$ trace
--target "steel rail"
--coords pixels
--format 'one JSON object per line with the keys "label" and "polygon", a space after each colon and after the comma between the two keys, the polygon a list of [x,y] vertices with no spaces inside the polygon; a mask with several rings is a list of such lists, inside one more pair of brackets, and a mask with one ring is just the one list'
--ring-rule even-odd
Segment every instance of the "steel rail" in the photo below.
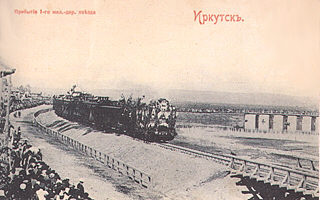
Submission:
{"label": "steel rail", "polygon": [[304,195],[310,195],[313,197],[319,197],[319,190],[318,183],[319,175],[318,171],[303,171],[286,167],[255,161],[237,157],[232,155],[224,155],[220,154],[208,153],[175,145],[171,144],[167,144],[151,143],[154,145],[173,151],[177,151],[194,156],[213,160],[221,164],[225,165],[229,167],[233,174],[237,176],[248,177],[255,180],[264,182],[266,184],[276,185],[280,188],[285,188],[288,190],[293,190],[296,192],[303,192]]}

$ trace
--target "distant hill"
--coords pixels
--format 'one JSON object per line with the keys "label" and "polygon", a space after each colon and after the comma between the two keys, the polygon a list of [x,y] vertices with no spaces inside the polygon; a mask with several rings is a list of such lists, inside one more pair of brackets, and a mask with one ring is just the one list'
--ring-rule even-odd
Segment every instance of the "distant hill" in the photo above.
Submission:
{"label": "distant hill", "polygon": [[[147,100],[152,99],[163,97],[169,99],[172,103],[187,102],[209,103],[218,104],[231,104],[254,105],[259,105],[282,106],[294,106],[310,108],[314,109],[318,108],[319,102],[316,98],[306,97],[302,97],[292,96],[280,94],[256,93],[242,93],[220,92],[207,91],[185,90],[156,90],[148,88],[139,88],[134,90],[130,89],[121,90],[119,89],[95,89],[90,91],[86,91],[95,95],[108,96],[116,100],[120,98],[122,94],[129,97],[132,93],[133,98],[134,97],[145,95]],[[32,88],[32,90],[36,92],[41,91],[47,94],[53,95],[56,94],[65,94],[68,89],[50,89]]]}
{"label": "distant hill", "polygon": [[283,106],[295,106],[313,108],[317,108],[319,102],[316,98],[306,97],[301,97],[278,94],[258,93],[237,93],[221,92],[201,91],[179,90],[169,90],[166,97],[174,101],[181,102],[188,102],[211,103],[218,103],[235,104],[258,105]]}

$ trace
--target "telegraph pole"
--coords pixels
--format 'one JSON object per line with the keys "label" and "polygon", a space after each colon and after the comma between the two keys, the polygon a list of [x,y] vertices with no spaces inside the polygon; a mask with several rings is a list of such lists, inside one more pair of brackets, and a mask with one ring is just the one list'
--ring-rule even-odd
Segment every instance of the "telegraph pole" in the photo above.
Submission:
{"label": "telegraph pole", "polygon": [[8,84],[7,89],[8,87],[7,92],[8,92],[7,99],[6,115],[6,119],[4,128],[4,132],[6,135],[6,142],[8,147],[9,142],[10,128],[10,124],[9,119],[10,113],[11,97],[11,90],[12,84],[11,80],[11,76],[10,74],[7,80],[7,86]]}

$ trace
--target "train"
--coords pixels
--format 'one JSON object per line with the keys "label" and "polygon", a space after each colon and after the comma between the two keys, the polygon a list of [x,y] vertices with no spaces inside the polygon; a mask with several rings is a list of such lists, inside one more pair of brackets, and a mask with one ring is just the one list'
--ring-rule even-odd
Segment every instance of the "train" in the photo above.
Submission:
{"label": "train", "polygon": [[94,127],[95,129],[113,132],[117,134],[125,134],[132,137],[152,142],[164,142],[172,140],[177,134],[175,129],[176,117],[176,108],[170,104],[168,100],[164,98],[161,98],[155,101],[150,101],[150,103],[144,103],[142,98],[133,99],[132,97],[126,98],[123,96],[118,100],[112,100],[108,97],[100,96],[95,96],[91,94],[75,90],[76,86],[74,86],[65,94],[53,96],[53,109],[57,115],[68,120],[77,122]]}

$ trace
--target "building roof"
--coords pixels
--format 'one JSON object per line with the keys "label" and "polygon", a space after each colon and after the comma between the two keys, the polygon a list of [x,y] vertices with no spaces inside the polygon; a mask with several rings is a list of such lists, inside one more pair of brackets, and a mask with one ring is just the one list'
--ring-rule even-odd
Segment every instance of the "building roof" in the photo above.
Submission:
{"label": "building roof", "polygon": [[8,75],[10,75],[14,73],[16,69],[11,68],[7,65],[5,64],[0,60],[0,78],[4,77]]}

